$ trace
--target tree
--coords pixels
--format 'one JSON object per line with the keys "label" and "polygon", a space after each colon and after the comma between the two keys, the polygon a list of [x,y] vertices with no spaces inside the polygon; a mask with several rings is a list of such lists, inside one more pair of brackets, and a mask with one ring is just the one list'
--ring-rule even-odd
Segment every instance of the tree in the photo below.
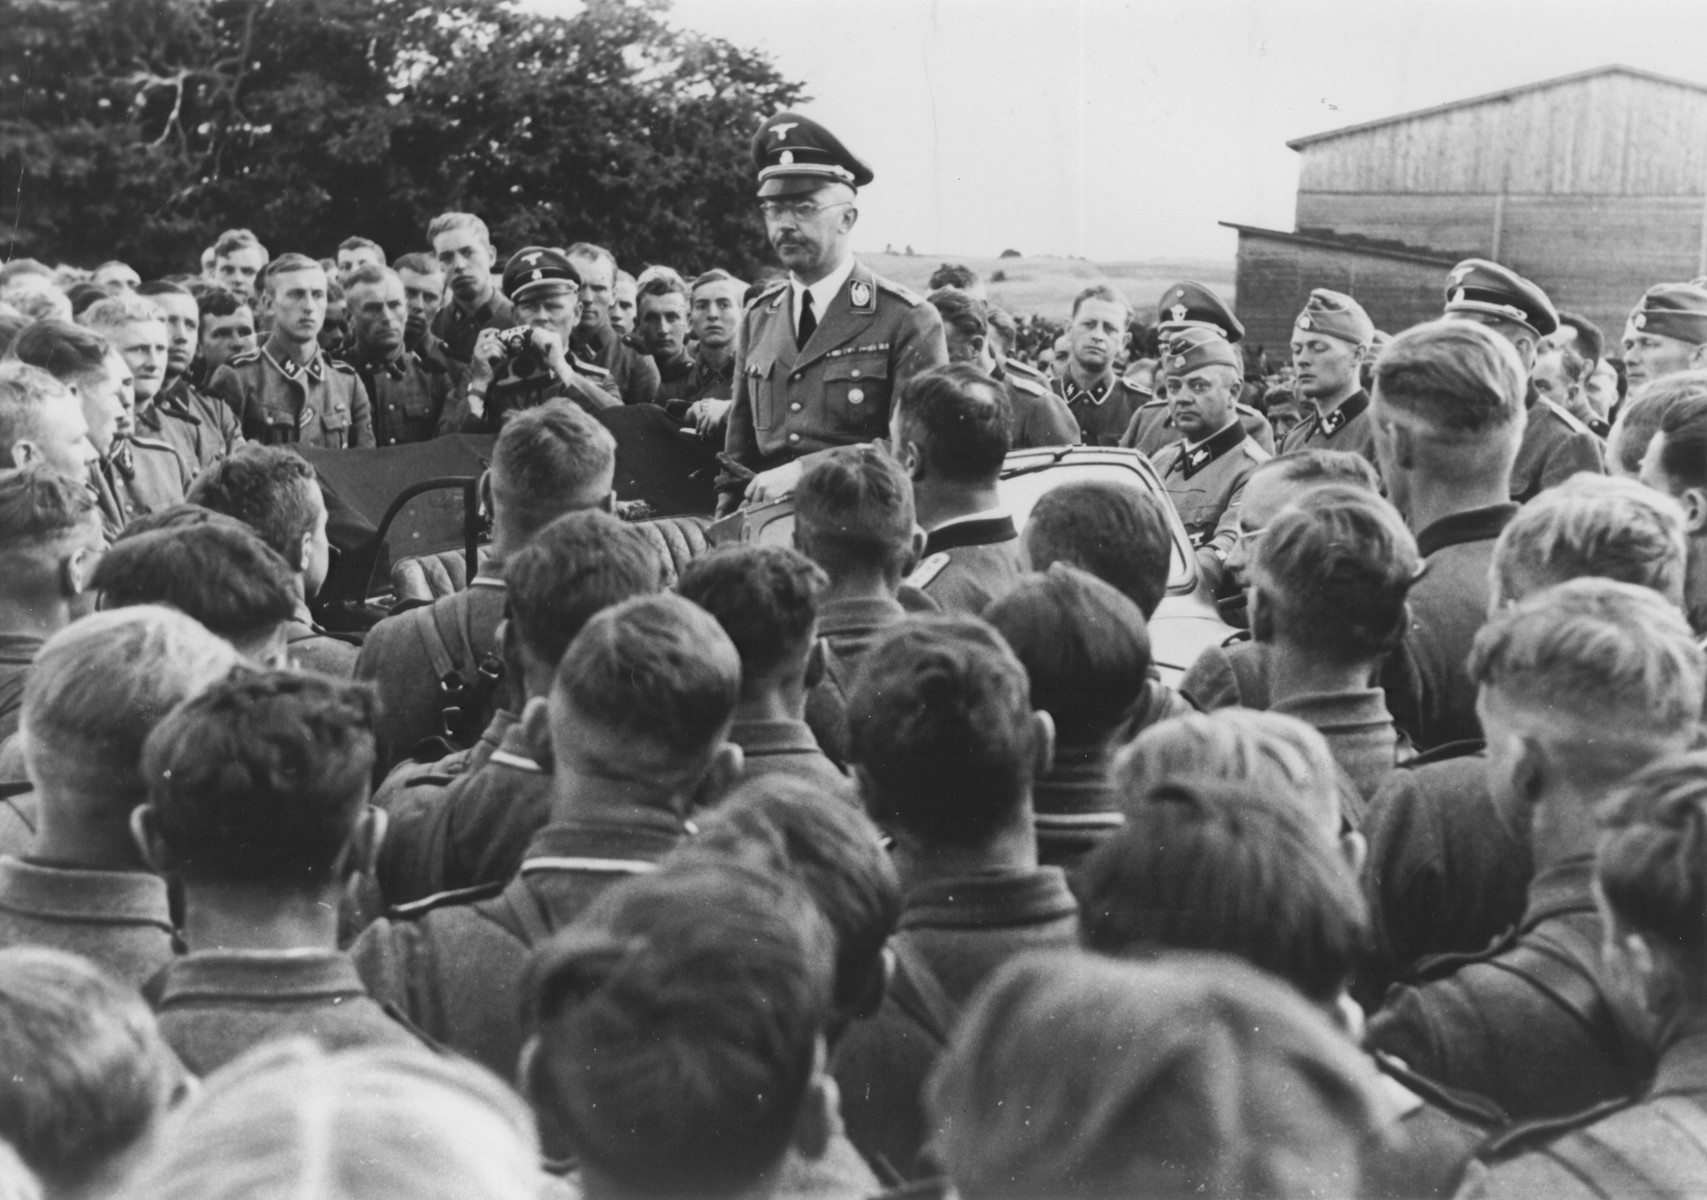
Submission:
{"label": "tree", "polygon": [[394,254],[423,247],[425,225],[438,212],[461,208],[484,216],[505,251],[531,243],[600,242],[629,264],[662,260],[689,272],[717,264],[748,272],[768,258],[753,203],[749,134],[769,112],[800,103],[803,91],[758,54],[667,26],[665,0],[593,0],[573,18],[521,11],[511,0],[12,0],[0,34],[0,252],[90,263],[121,256],[147,274],[193,269],[197,253],[224,227],[251,226],[269,247],[325,255],[351,233],[372,237]]}

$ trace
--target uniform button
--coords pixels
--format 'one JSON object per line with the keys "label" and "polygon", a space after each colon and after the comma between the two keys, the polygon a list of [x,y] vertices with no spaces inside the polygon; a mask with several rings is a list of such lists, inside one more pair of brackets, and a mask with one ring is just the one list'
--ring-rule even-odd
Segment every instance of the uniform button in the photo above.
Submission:
{"label": "uniform button", "polygon": [[862,389],[858,387],[850,388],[848,398],[851,403],[856,405],[862,403],[865,397]]}
{"label": "uniform button", "polygon": [[800,440],[800,435],[797,433],[792,433],[788,435],[788,440],[792,443],[798,443]]}
{"label": "uniform button", "polygon": [[857,378],[861,377],[862,372],[860,368],[855,367],[850,370],[850,376],[857,379]]}
{"label": "uniform button", "polygon": [[790,410],[796,412],[801,411],[802,405],[798,402],[790,403]]}

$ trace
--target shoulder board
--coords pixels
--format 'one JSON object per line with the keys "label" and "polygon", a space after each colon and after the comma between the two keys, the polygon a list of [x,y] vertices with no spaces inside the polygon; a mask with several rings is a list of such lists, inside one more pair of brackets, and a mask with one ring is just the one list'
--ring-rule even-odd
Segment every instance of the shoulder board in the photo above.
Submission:
{"label": "shoulder board", "polygon": [[[1161,407],[1167,407],[1167,402],[1165,398],[1153,398],[1141,405],[1142,408]],[[1152,391],[1150,395],[1155,396]]]}
{"label": "shoulder board", "polygon": [[1428,1104],[1449,1114],[1458,1120],[1484,1130],[1507,1130],[1511,1124],[1510,1118],[1497,1103],[1480,1095],[1449,1087],[1415,1072],[1400,1060],[1380,1050],[1373,1050],[1371,1055],[1378,1069],[1385,1075],[1395,1080]]}
{"label": "shoulder board", "polygon": [[902,285],[889,280],[881,276],[873,274],[872,278],[877,288],[899,298],[910,305],[916,306],[924,303],[924,299],[914,292]]}
{"label": "shoulder board", "polygon": [[259,350],[241,352],[231,357],[224,365],[233,367],[246,366],[262,361]]}
{"label": "shoulder board", "polygon": [[1523,1122],[1488,1138],[1476,1152],[1476,1159],[1486,1164],[1508,1160],[1522,1153],[1534,1150],[1565,1135],[1586,1127],[1639,1103],[1639,1097],[1621,1097],[1601,1103],[1569,1116]]}
{"label": "shoulder board", "polygon": [[571,364],[577,374],[583,375],[590,379],[597,380],[608,380],[613,378],[612,373],[608,370],[596,364],[576,359]]}
{"label": "shoulder board", "polygon": [[450,374],[450,368],[434,356],[425,354],[416,349],[409,357],[423,370],[432,374]]}
{"label": "shoulder board", "polygon": [[1439,745],[1417,755],[1400,765],[1407,769],[1479,754],[1485,749],[1485,743],[1479,739],[1466,739]]}
{"label": "shoulder board", "polygon": [[1412,965],[1401,982],[1415,988],[1445,978],[1463,967],[1490,960],[1504,953],[1518,943],[1519,927],[1514,924],[1494,938],[1481,951],[1445,953],[1424,956]]}
{"label": "shoulder board", "polygon": [[925,558],[904,582],[911,586],[922,589],[927,587],[942,571],[950,563],[950,555],[946,552],[939,552]]}
{"label": "shoulder board", "polygon": [[1052,394],[1048,388],[1033,378],[1009,371],[1005,377],[1020,390],[1038,396],[1047,396]]}
{"label": "shoulder board", "polygon": [[139,436],[133,433],[129,439],[132,447],[156,451],[162,451],[177,454],[176,448],[166,442],[145,436]]}
{"label": "shoulder board", "polygon": [[[1154,390],[1133,382],[1122,376],[1118,376],[1115,381],[1117,385],[1136,395],[1147,398],[1145,404],[1156,402]],[[1165,404],[1165,399],[1158,402]]]}
{"label": "shoulder board", "polygon": [[783,278],[772,282],[750,300],[745,307],[749,310],[772,299],[780,292],[789,286],[789,279]]}
{"label": "shoulder board", "polygon": [[1253,635],[1249,629],[1238,629],[1225,638],[1220,644],[1220,648],[1224,649],[1248,642],[1253,640]]}
{"label": "shoulder board", "polygon": [[1265,449],[1252,438],[1248,437],[1239,442],[1240,449],[1253,461],[1257,463],[1265,463],[1274,457],[1273,453]]}
{"label": "shoulder board", "polygon": [[492,764],[534,774],[546,774],[545,769],[535,760],[499,748],[490,755],[488,761]]}
{"label": "shoulder board", "polygon": [[447,787],[457,780],[460,775],[439,771],[428,771],[406,778],[401,783],[402,789],[409,789],[423,787],[431,787],[440,788]]}
{"label": "shoulder board", "polygon": [[394,906],[386,914],[390,919],[407,920],[417,919],[436,909],[467,904],[493,897],[501,893],[507,881],[445,891],[414,901]]}
{"label": "shoulder board", "polygon": [[1539,397],[1540,403],[1546,405],[1553,415],[1574,432],[1592,435],[1592,431],[1583,422],[1561,406],[1545,397]]}
{"label": "shoulder board", "polygon": [[327,360],[333,369],[355,377],[358,373],[354,366],[340,358],[333,358],[327,355]]}

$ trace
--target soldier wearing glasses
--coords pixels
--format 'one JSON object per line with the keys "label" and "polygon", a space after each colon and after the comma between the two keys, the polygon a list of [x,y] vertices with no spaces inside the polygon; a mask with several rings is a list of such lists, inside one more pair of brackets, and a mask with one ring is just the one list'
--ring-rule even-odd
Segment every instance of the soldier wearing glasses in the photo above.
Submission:
{"label": "soldier wearing glasses", "polygon": [[790,273],[748,304],[742,320],[720,489],[719,513],[731,511],[745,498],[756,501],[786,494],[798,477],[800,456],[842,445],[873,441],[886,434],[892,399],[912,376],[948,361],[940,317],[934,308],[911,292],[873,274],[853,258],[848,241],[858,217],[856,189],[873,181],[873,172],[819,124],[799,114],[784,112],[767,119],[753,139],[761,208],[769,241]]}

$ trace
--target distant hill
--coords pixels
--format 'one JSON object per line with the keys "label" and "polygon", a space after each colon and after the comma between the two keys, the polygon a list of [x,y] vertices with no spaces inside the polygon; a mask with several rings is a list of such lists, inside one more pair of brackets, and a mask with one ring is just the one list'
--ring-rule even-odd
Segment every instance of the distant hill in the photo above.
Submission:
{"label": "distant hill", "polygon": [[[1234,300],[1233,263],[1219,260],[1160,260],[1102,263],[1069,258],[1047,257],[988,258],[923,252],[913,256],[863,253],[858,256],[877,273],[924,294],[930,276],[944,261],[963,263],[984,276],[992,301],[1015,315],[1038,315],[1064,321],[1069,316],[1073,297],[1084,288],[1098,282],[1113,285],[1135,304],[1140,314],[1152,318],[1161,293],[1172,284],[1188,279],[1207,284],[1231,304]],[[1005,281],[990,282],[997,270],[1005,273]]]}

